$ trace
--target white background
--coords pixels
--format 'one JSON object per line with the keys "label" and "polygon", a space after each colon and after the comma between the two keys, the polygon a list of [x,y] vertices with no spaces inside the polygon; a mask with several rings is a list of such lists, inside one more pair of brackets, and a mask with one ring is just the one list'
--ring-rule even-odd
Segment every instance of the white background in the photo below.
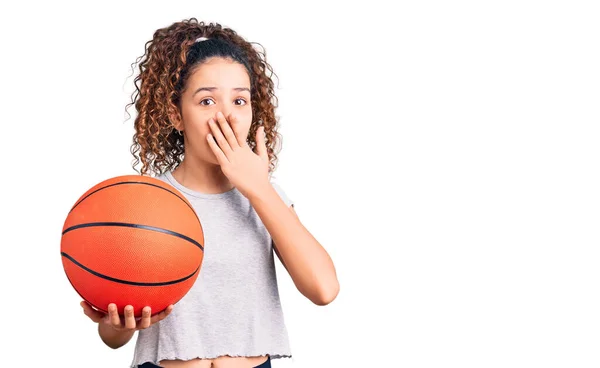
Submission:
{"label": "white background", "polygon": [[134,86],[130,68],[155,30],[190,16],[223,24],[267,48],[267,60],[277,72],[283,142],[276,179],[296,204],[300,219],[333,256],[341,284],[340,296],[328,307],[316,307],[296,291],[288,276],[278,267],[282,299],[295,358],[273,362],[273,367],[596,367],[600,366],[599,227],[600,14],[591,1],[425,1],[396,3],[395,9],[380,2],[271,2],[191,1],[175,3],[140,1],[109,5],[104,2],[48,2],[3,4],[0,13],[2,92],[1,262],[2,279],[2,366],[127,367],[133,354],[133,341],[116,351],[102,345],[94,325],[82,314],[78,296],[66,281],[59,254],[61,227],[71,205],[89,186],[112,176],[132,173],[129,149],[134,122],[123,112]]}

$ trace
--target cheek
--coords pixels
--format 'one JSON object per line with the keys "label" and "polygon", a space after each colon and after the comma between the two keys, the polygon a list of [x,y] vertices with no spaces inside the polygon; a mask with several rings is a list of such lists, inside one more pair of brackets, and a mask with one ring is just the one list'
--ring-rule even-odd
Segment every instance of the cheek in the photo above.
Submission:
{"label": "cheek", "polygon": [[251,110],[246,113],[241,113],[243,114],[238,115],[238,122],[235,128],[236,132],[236,134],[241,134],[245,137],[247,136],[252,123],[252,112]]}
{"label": "cheek", "polygon": [[251,123],[252,122],[247,122],[249,123],[243,123],[245,124],[239,126],[236,131],[236,135],[242,136],[244,138],[248,138],[249,131]]}
{"label": "cheek", "polygon": [[207,113],[203,113],[198,111],[198,109],[189,106],[185,106],[188,107],[183,111],[183,115],[185,128],[191,135],[196,136],[207,136],[205,135],[211,131],[208,124],[208,120],[211,116]]}
{"label": "cheek", "polygon": [[194,144],[201,143],[200,141],[205,140],[208,133],[210,133],[210,129],[207,123],[203,124],[197,124],[193,126],[188,129],[188,135],[190,135],[194,142]]}

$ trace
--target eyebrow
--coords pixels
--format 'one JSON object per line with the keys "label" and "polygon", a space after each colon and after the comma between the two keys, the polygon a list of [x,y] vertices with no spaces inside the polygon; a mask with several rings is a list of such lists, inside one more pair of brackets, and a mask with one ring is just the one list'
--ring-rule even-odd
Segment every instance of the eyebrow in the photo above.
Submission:
{"label": "eyebrow", "polygon": [[[211,92],[218,89],[217,87],[200,87],[195,91],[193,95],[195,95],[200,92],[203,91],[207,91]],[[246,91],[250,93],[250,89],[245,87],[239,87],[238,88],[234,88],[232,89],[239,92],[243,91]]]}

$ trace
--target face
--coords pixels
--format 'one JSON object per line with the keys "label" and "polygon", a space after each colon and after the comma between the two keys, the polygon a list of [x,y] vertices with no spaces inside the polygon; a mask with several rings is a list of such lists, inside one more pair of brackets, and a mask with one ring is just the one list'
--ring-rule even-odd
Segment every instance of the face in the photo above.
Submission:
{"label": "face", "polygon": [[247,138],[252,120],[252,114],[250,88],[250,78],[244,66],[231,60],[220,58],[211,58],[197,68],[188,79],[186,89],[181,97],[181,110],[183,120],[177,128],[184,131],[186,156],[193,155],[197,158],[215,164],[219,164],[205,137],[211,132],[208,122],[211,117],[217,122],[217,112],[221,111],[226,118],[231,114],[237,116],[238,120],[229,124],[237,136]]}

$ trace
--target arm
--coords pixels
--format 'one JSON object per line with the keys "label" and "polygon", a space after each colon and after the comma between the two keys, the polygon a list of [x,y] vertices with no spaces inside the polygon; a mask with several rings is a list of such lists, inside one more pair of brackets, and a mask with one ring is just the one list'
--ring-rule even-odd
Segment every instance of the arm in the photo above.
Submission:
{"label": "arm", "polygon": [[323,247],[302,224],[292,206],[288,208],[270,183],[249,198],[252,205],[271,235],[275,252],[290,275],[296,287],[301,293],[315,304],[320,305],[326,305],[332,302],[337,296],[339,292],[339,284],[334,265],[330,257]]}

